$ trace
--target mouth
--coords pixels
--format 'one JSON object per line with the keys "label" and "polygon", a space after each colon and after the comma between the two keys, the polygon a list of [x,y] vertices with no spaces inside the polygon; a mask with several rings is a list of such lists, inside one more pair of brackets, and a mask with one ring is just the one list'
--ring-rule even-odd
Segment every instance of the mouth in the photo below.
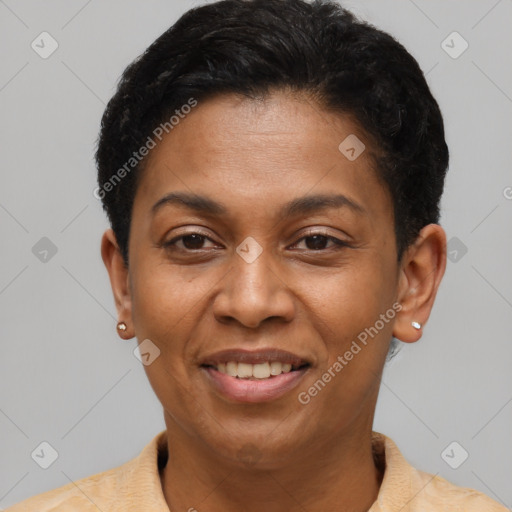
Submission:
{"label": "mouth", "polygon": [[262,363],[254,364],[232,361],[225,363],[220,363],[216,365],[202,365],[202,367],[213,369],[220,373],[239,379],[261,380],[273,378],[280,375],[301,370],[310,366],[308,362],[300,365],[294,365],[273,360]]}
{"label": "mouth", "polygon": [[208,382],[225,398],[240,402],[261,402],[275,399],[282,396],[297,385],[307,371],[312,365],[311,361],[285,351],[273,349],[253,352],[238,350],[226,351],[212,355],[204,360],[200,366],[207,377]]}
{"label": "mouth", "polygon": [[266,349],[257,351],[235,350],[230,350],[219,352],[208,357],[202,361],[201,366],[207,368],[211,368],[221,373],[235,378],[244,379],[269,379],[288,372],[298,371],[311,366],[311,361],[286,351],[277,349]]}

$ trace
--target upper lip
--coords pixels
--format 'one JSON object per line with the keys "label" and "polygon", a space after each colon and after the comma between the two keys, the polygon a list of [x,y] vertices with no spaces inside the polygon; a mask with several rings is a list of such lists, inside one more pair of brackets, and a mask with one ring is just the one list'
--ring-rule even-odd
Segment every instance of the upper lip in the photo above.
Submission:
{"label": "upper lip", "polygon": [[222,363],[226,363],[231,361],[252,364],[257,364],[267,362],[277,361],[285,364],[287,363],[293,366],[302,366],[306,364],[311,364],[311,361],[300,356],[287,351],[275,348],[269,348],[252,351],[241,349],[230,349],[217,352],[202,359],[200,364],[203,366],[207,365],[214,366]]}

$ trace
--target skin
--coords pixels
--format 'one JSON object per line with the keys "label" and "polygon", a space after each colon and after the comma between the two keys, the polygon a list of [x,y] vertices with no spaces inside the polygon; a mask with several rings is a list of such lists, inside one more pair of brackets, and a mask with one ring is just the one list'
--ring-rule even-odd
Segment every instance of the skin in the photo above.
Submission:
{"label": "skin", "polygon": [[[310,511],[367,510],[376,499],[382,477],[372,458],[371,433],[381,375],[392,334],[404,342],[417,342],[422,333],[411,326],[412,320],[426,324],[446,265],[446,232],[437,224],[425,225],[415,242],[397,263],[391,196],[373,170],[372,142],[350,117],[324,111],[310,98],[280,91],[258,101],[225,94],[201,103],[150,153],[134,202],[129,248],[129,267],[125,268],[112,230],[106,230],[102,240],[102,256],[110,277],[119,318],[129,326],[123,338],[150,339],[162,353],[144,369],[164,410],[170,457],[161,475],[163,493],[171,510],[270,512],[297,509]],[[227,348],[257,349],[274,346],[306,357],[313,362],[297,388],[273,401],[249,404],[230,401],[214,391],[198,365],[202,357]],[[403,308],[306,406],[297,401],[298,392],[307,391],[366,328],[374,324],[396,302]],[[319,209],[279,219],[278,210],[286,203],[303,195],[342,193],[365,210],[362,215],[347,207]],[[200,194],[222,203],[228,211],[221,215],[204,214],[170,203],[151,215],[151,207],[167,193],[179,191]],[[337,146],[351,133],[366,144],[366,150],[353,162],[343,156]],[[234,251],[248,235],[254,238],[264,251],[250,264]],[[173,251],[161,243],[199,230],[209,238],[178,240]],[[311,239],[307,230],[344,241],[349,245],[339,247],[327,238]]]}

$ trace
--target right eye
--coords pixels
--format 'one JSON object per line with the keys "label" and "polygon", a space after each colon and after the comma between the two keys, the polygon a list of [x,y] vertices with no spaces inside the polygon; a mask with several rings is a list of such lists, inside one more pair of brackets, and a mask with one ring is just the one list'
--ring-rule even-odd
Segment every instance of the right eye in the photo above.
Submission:
{"label": "right eye", "polygon": [[211,239],[204,234],[197,232],[190,232],[176,237],[169,241],[163,243],[163,247],[169,250],[177,250],[186,252],[191,251],[204,250],[203,244],[207,240],[213,243]]}

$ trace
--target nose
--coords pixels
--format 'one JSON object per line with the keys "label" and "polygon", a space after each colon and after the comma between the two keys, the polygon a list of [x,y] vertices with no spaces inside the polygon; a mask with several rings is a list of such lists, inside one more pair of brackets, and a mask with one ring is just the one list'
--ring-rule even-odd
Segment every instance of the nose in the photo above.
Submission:
{"label": "nose", "polygon": [[295,307],[294,296],[288,284],[280,273],[278,264],[274,261],[270,250],[265,249],[256,260],[249,263],[235,253],[233,257],[232,267],[223,280],[223,287],[216,297],[213,306],[213,312],[216,319],[222,323],[236,322],[248,328],[257,328],[265,321],[272,319],[276,321],[289,322],[293,319]]}

